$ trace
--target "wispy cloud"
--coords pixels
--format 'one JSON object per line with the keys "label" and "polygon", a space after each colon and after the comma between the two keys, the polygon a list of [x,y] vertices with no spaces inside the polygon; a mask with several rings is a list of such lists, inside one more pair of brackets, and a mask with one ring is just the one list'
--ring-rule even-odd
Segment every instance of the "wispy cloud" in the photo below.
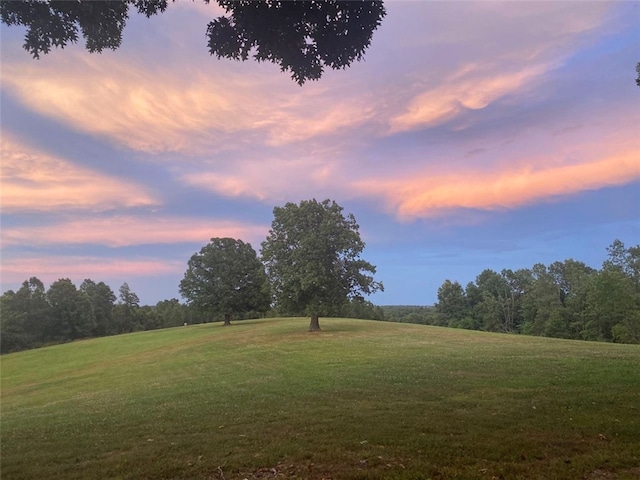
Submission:
{"label": "wispy cloud", "polygon": [[268,231],[268,225],[255,225],[232,221],[147,215],[143,217],[137,216],[114,216],[106,218],[84,218],[48,225],[8,228],[3,228],[2,237],[4,246],[42,246],[63,244],[76,245],[84,244],[91,245],[102,245],[110,247],[119,247],[150,244],[170,244],[184,242],[196,242],[204,244],[212,237],[232,237],[254,242],[265,237]]}
{"label": "wispy cloud", "polygon": [[99,173],[87,168],[83,168],[44,152],[23,144],[4,133],[0,148],[2,160],[1,178],[2,186],[0,194],[2,209],[5,213],[24,211],[49,211],[63,208],[105,210],[117,207],[134,207],[159,205],[159,200],[142,186],[131,180],[124,180]]}
{"label": "wispy cloud", "polygon": [[504,73],[497,71],[489,71],[477,65],[468,65],[436,86],[416,95],[402,113],[389,119],[390,133],[394,133],[439,125],[452,119],[466,110],[475,110],[484,108],[496,100],[506,95],[515,93],[524,88],[531,82],[545,73],[549,68],[545,65],[525,66],[518,70],[510,73]]}
{"label": "wispy cloud", "polygon": [[60,278],[70,278],[78,283],[87,278],[91,278],[98,282],[114,278],[126,278],[151,277],[155,275],[177,274],[185,270],[185,262],[156,259],[105,258],[88,256],[43,256],[37,257],[3,259],[2,266],[2,282],[8,284],[18,284],[32,276],[36,276],[46,283],[50,283]]}
{"label": "wispy cloud", "polygon": [[152,153],[166,151],[190,151],[191,145],[200,146],[198,136],[206,133],[209,145],[216,144],[222,134],[245,128],[248,121],[236,107],[236,95],[228,85],[222,85],[213,78],[208,78],[200,71],[186,80],[173,69],[158,71],[148,65],[144,66],[117,60],[111,56],[96,58],[70,51],[68,56],[62,57],[48,71],[48,76],[39,75],[40,66],[32,63],[4,65],[1,73],[3,86],[33,110],[85,132],[102,136],[133,149]]}
{"label": "wispy cloud", "polygon": [[73,50],[49,66],[46,76],[41,75],[41,65],[31,62],[5,63],[0,74],[3,87],[32,110],[83,132],[103,137],[119,145],[147,153],[177,152],[188,155],[211,156],[223,151],[237,151],[248,143],[279,146],[334,134],[341,134],[370,120],[375,113],[367,98],[354,97],[348,98],[317,84],[310,85],[303,91],[277,71],[259,80],[234,70],[237,66],[211,61],[194,70],[188,59],[172,59],[160,66],[145,62],[136,56],[116,57],[112,55],[96,58]]}
{"label": "wispy cloud", "polygon": [[501,171],[472,170],[448,174],[430,175],[427,171],[410,179],[375,179],[358,182],[356,188],[364,194],[370,196],[383,195],[387,200],[389,208],[401,219],[429,218],[453,212],[457,209],[475,209],[486,210],[511,209],[539,201],[546,201],[593,189],[625,184],[640,179],[640,167],[636,150],[634,150],[612,157],[575,165],[546,166],[542,168],[507,168]]}
{"label": "wispy cloud", "polygon": [[342,162],[343,154],[340,149],[327,146],[316,151],[303,145],[279,150],[280,156],[255,152],[247,155],[242,162],[221,162],[211,165],[196,166],[193,170],[180,174],[181,180],[189,185],[232,198],[238,197],[251,198],[264,202],[288,201],[316,195],[342,192],[347,186],[349,176],[344,173],[348,170],[348,162]]}

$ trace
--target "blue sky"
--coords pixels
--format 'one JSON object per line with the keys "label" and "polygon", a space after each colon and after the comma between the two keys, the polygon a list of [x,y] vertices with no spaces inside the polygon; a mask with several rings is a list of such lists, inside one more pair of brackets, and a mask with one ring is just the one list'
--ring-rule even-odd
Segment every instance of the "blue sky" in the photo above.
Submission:
{"label": "blue sky", "polygon": [[386,2],[387,14],[362,62],[300,87],[272,64],[219,60],[207,55],[205,25],[221,13],[217,6],[196,2],[177,2],[157,18],[130,17],[120,50],[89,54],[81,43],[34,60],[22,49],[23,29],[3,26],[0,75],[2,151],[2,291],[18,288],[23,280],[36,275],[48,284],[66,276],[78,284],[87,278],[108,283],[116,291],[125,280],[145,304],[175,297],[189,257],[216,235],[248,240],[257,250],[269,231],[274,206],[311,198],[331,198],[355,215],[367,246],[362,257],[376,265],[386,290],[369,298],[376,304],[432,304],[444,279],[472,282],[483,269],[523,268],[573,257],[599,269],[614,238],[635,246],[640,239],[640,89],[635,84],[635,65],[640,59],[640,5],[636,2]]}

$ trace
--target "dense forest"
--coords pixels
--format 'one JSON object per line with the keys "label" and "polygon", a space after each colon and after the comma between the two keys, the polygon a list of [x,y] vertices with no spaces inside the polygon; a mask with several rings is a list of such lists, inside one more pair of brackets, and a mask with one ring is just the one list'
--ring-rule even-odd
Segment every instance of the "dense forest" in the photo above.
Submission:
{"label": "dense forest", "polygon": [[464,287],[457,281],[445,280],[438,290],[438,302],[433,306],[383,306],[385,320],[390,321],[509,333],[554,337],[559,338],[630,343],[640,343],[640,245],[628,248],[618,239],[607,248],[608,257],[599,271],[581,262],[571,259],[555,262],[549,265],[535,264],[532,268],[515,270],[504,269],[499,273],[487,268]]}
{"label": "dense forest", "polygon": [[9,290],[0,297],[1,315],[0,346],[2,353],[21,350],[45,345],[65,342],[83,338],[104,336],[181,325],[185,323],[202,323],[203,317],[175,299],[162,301],[153,307],[139,305],[139,298],[126,283],[120,286],[118,298],[111,288],[103,282],[97,283],[89,279],[84,280],[78,289],[68,278],[60,279],[52,283],[48,290],[37,277],[30,277],[16,292]]}
{"label": "dense forest", "polygon": [[607,249],[608,257],[599,271],[579,261],[571,259],[555,262],[550,265],[536,264],[531,269],[503,270],[499,273],[489,269],[482,271],[475,280],[464,287],[455,281],[446,280],[438,290],[438,301],[427,323],[445,326],[496,332],[518,333],[561,338],[620,342],[625,343],[640,343],[640,245],[626,248],[621,241],[615,240]]}
{"label": "dense forest", "polygon": [[[343,317],[402,322],[573,339],[640,343],[640,245],[627,248],[617,239],[607,249],[608,257],[599,271],[573,259],[555,262],[548,266],[537,264],[528,269],[494,271],[487,268],[465,287],[456,281],[447,280],[439,287],[436,306],[376,306],[359,296],[351,299],[336,313]],[[223,314],[183,303],[176,299],[159,301],[155,306],[141,306],[137,295],[125,283],[119,288],[117,296],[107,284],[86,279],[78,288],[67,277],[53,282],[48,289],[38,277],[31,277],[16,291],[9,290],[0,297],[0,352],[5,353],[86,338],[223,320]],[[265,316],[281,316],[284,312],[273,309],[268,312],[249,311],[233,316],[236,320]]]}

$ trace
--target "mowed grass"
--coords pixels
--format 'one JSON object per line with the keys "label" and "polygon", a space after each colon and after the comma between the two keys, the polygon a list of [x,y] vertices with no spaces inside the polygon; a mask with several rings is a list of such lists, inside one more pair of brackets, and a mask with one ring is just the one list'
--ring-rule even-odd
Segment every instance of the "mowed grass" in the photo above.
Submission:
{"label": "mowed grass", "polygon": [[208,324],[83,341],[3,356],[1,360],[1,474],[3,479],[100,479],[117,478],[180,479],[308,478],[357,479],[539,478],[544,479],[639,479],[640,473],[640,347],[495,334],[413,325],[342,319],[321,319],[322,332],[307,333],[308,319],[290,318],[237,322],[230,327]]}

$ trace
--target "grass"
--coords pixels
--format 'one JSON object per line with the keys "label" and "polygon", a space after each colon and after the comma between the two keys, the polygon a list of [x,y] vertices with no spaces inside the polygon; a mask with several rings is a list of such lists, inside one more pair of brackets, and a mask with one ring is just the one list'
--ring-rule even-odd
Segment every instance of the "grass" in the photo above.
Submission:
{"label": "grass", "polygon": [[321,319],[322,332],[309,334],[305,319],[272,319],[239,322],[231,327],[207,324],[83,341],[2,356],[1,361],[1,473],[3,479],[147,479],[252,479],[256,478],[411,479],[518,479],[628,479],[640,477],[640,347],[505,335],[413,325],[341,319]]}

